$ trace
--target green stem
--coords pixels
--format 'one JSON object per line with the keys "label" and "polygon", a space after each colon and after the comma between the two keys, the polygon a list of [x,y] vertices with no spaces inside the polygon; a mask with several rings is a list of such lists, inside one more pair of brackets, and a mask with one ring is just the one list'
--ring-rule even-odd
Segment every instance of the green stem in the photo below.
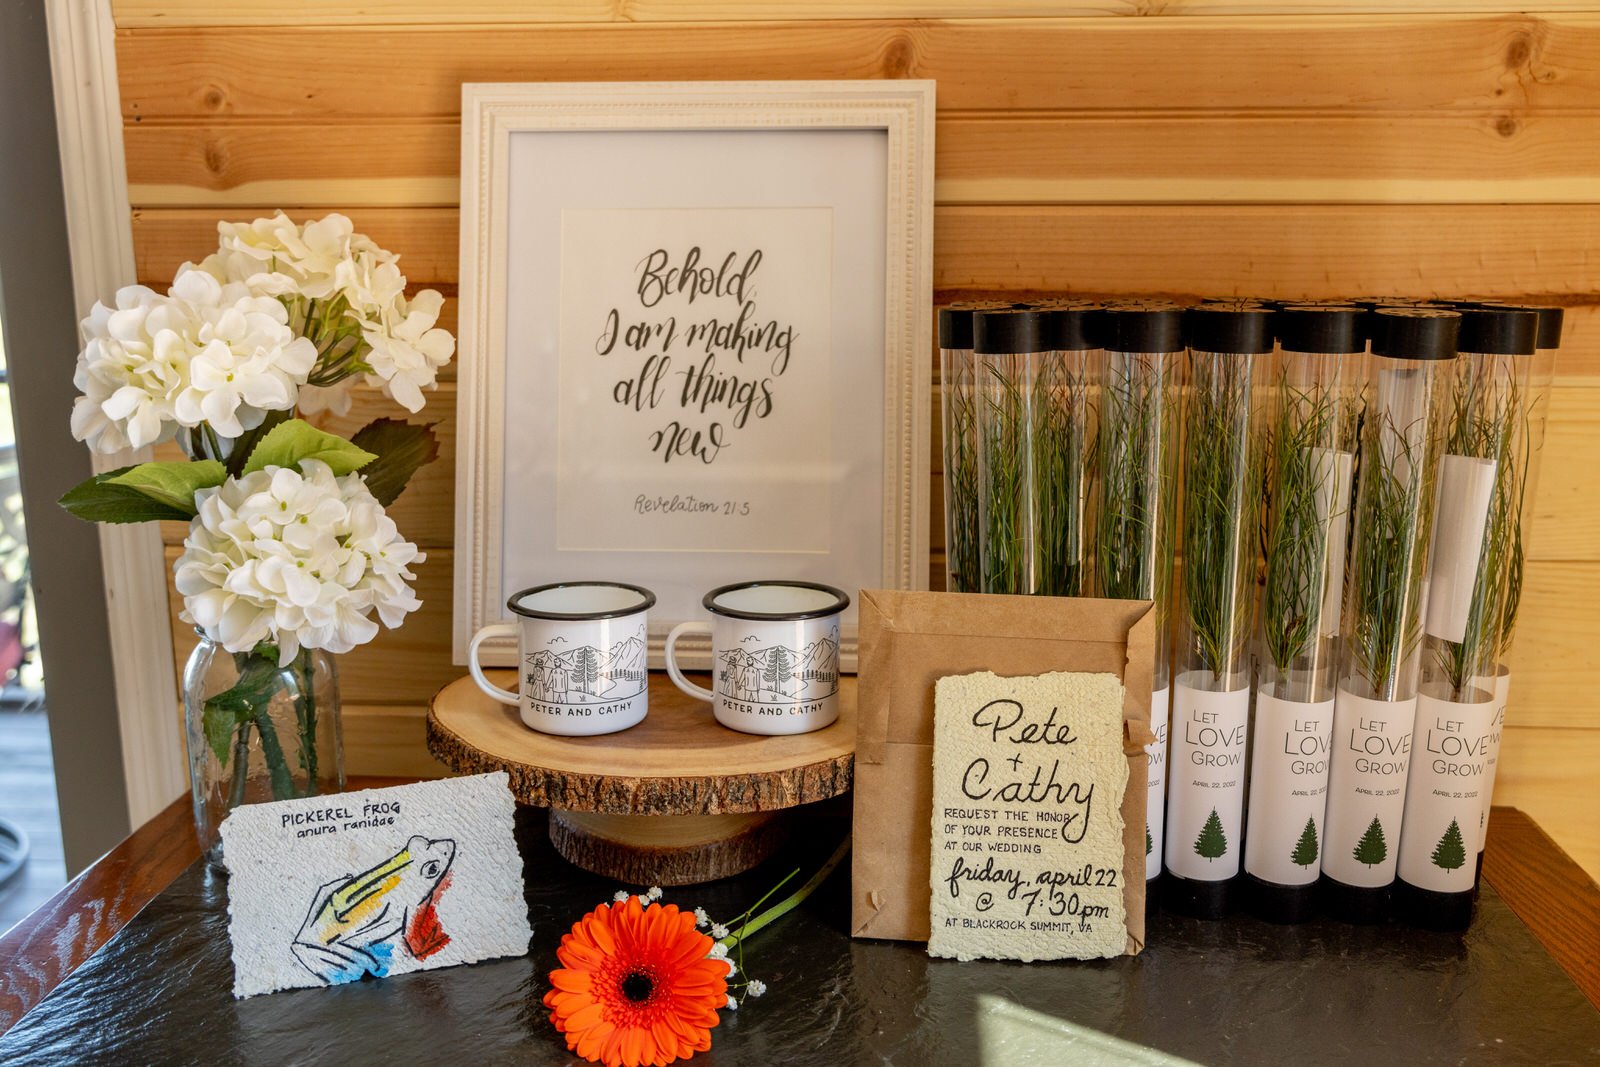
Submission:
{"label": "green stem", "polygon": [[271,781],[274,799],[278,800],[295,798],[297,794],[278,735],[270,717],[270,702],[253,705],[251,711],[261,740],[262,750]]}
{"label": "green stem", "polygon": [[317,713],[314,676],[310,653],[303,650],[298,658],[301,677],[300,696],[297,706],[300,716],[301,735],[300,740],[302,761],[307,772],[306,796],[315,796],[318,791]]}
{"label": "green stem", "polygon": [[[847,835],[824,865],[803,885],[792,894],[769,909],[740,924],[738,930],[723,938],[719,943],[730,949],[741,945],[743,941],[792,911],[822,885],[849,853],[852,839]],[[748,916],[799,873],[797,868],[781,881],[750,909],[744,914]]]}
{"label": "green stem", "polygon": [[230,811],[243,803],[248,774],[250,722],[246,721],[239,724],[234,747],[234,767],[228,807]]}

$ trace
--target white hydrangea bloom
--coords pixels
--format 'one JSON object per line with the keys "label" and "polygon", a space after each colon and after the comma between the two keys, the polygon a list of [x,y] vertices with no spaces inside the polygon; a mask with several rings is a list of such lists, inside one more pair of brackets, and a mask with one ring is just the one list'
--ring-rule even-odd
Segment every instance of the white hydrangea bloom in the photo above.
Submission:
{"label": "white hydrangea bloom", "polygon": [[[423,290],[408,300],[405,295],[406,279],[399,269],[397,257],[354,230],[349,219],[336,213],[300,226],[282,213],[246,224],[219,223],[220,249],[197,268],[224,282],[239,282],[257,293],[280,298],[293,309],[296,324],[318,341],[333,329],[354,323],[366,348],[357,354],[370,370],[365,379],[413,413],[424,407],[423,391],[436,385],[438,371],[454,356],[454,336],[436,325],[444,298],[435,290]],[[322,318],[341,296],[344,301],[342,317],[326,323]],[[309,309],[308,301],[324,302],[320,310]],[[311,397],[313,406],[323,398]]]}
{"label": "white hydrangea bloom", "polygon": [[357,473],[337,479],[325,463],[305,459],[302,472],[273,466],[196,493],[197,512],[175,568],[176,586],[186,605],[182,618],[198,626],[230,652],[246,652],[266,639],[278,643],[281,663],[288,663],[303,646],[341,654],[372,639],[380,629],[372,614],[392,629],[421,604],[407,583],[415,578],[408,567],[426,558],[400,534]]}
{"label": "white hydrangea bloom", "polygon": [[249,223],[218,222],[219,250],[201,266],[222,280],[243,282],[262,295],[326,298],[355,283],[357,272],[354,258],[357,251],[392,262],[396,258],[355,232],[349,218],[337,213],[299,225],[281,211],[271,218],[259,218]]}
{"label": "white hydrangea bloom", "polygon": [[448,363],[454,353],[455,341],[449,331],[435,327],[444,299],[435,290],[423,290],[409,301],[399,297],[363,329],[363,337],[371,347],[365,359],[374,372],[367,377],[370,383],[381,386],[387,395],[413,413],[425,406],[422,390],[434,388],[439,369]]}
{"label": "white hydrangea bloom", "polygon": [[72,421],[73,435],[102,453],[157,443],[170,438],[179,426],[192,428],[206,422],[222,437],[233,438],[260,424],[267,411],[294,409],[300,386],[316,361],[315,347],[289,329],[286,310],[278,300],[253,294],[242,284],[224,284],[203,271],[183,270],[165,297],[138,285],[118,291],[115,311],[97,304],[83,324],[86,345],[80,354],[74,381],[82,394],[75,403]]}
{"label": "white hydrangea bloom", "polygon": [[128,286],[117,291],[114,308],[97,302],[81,327],[86,343],[78,358],[73,382],[82,395],[75,399],[71,420],[72,435],[95,450],[107,453],[164,441],[175,432],[172,410],[175,397],[187,384],[188,361],[184,356],[177,334],[166,329],[160,295],[143,286]]}

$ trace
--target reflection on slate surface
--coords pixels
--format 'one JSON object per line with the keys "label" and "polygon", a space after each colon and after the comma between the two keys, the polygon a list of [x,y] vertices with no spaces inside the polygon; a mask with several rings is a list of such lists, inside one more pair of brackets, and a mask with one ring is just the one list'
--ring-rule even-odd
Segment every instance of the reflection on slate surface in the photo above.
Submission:
{"label": "reflection on slate surface", "polygon": [[[725,1012],[702,1064],[885,1064],[1003,1064],[1008,1057],[979,1049],[979,996],[985,995],[1200,1062],[1577,1063],[1600,1059],[1600,1015],[1492,891],[1485,888],[1478,920],[1466,938],[1401,929],[1373,930],[1323,923],[1284,929],[1246,919],[1209,924],[1162,914],[1152,917],[1149,950],[1138,959],[1028,965],[929,959],[918,945],[848,939],[848,878],[843,870],[797,914],[751,940],[751,970],[770,985],[768,995],[735,1013]],[[587,909],[610,897],[617,885],[576,870],[555,856],[546,839],[543,812],[521,809],[517,826],[527,864],[532,956],[344,986],[232,1000],[224,882],[193,866],[0,1041],[0,1063],[393,1064],[452,1062],[480,1065],[569,1063],[540,1002],[560,935]],[[773,863],[745,877],[668,892],[669,900],[725,917],[740,912],[788,870]],[[829,822],[790,858],[813,868],[837,840]]]}

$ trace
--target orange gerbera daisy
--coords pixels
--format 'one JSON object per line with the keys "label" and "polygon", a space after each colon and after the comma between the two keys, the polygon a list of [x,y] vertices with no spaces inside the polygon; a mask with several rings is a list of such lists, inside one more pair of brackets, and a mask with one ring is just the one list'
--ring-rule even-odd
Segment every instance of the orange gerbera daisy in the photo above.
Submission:
{"label": "orange gerbera daisy", "polygon": [[563,938],[556,955],[564,967],[549,974],[553,988],[542,999],[557,1030],[565,1034],[568,1048],[590,1062],[602,1062],[608,1067],[661,1067],[710,1048],[710,1029],[719,1023],[717,1011],[727,1003],[727,961],[707,958],[714,942],[696,929],[694,916],[671,905],[654,904],[644,909],[635,895],[619,905],[601,905],[578,922]]}

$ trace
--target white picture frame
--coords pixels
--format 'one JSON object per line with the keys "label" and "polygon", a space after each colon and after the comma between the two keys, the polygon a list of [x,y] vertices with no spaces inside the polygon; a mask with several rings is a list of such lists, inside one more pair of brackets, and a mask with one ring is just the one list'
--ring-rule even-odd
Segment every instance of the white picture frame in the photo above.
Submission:
{"label": "white picture frame", "polygon": [[[659,668],[664,635],[676,622],[702,617],[700,594],[723,583],[760,578],[808,578],[847,588],[926,589],[928,576],[934,98],[932,81],[463,84],[462,93],[459,363],[453,653],[460,665],[475,631],[506,616],[506,596],[527,584],[582,579],[636,581],[659,594],[650,620],[649,665]],[[595,285],[562,278],[594,278],[601,251],[614,263],[628,251],[573,236],[619,232],[608,212],[642,210],[640,232],[709,223],[715,232],[730,212],[754,210],[754,232],[801,235],[788,211],[823,210],[828,223],[829,275],[817,282],[815,243],[794,236],[789,278],[802,290],[827,293],[824,330],[800,328],[800,336],[827,334],[828,464],[827,503],[823,520],[759,524],[761,536],[786,541],[777,552],[740,544],[730,524],[714,549],[628,550],[629,536],[615,521],[595,524],[619,543],[596,552],[578,544],[573,518],[563,525],[558,501],[580,460],[596,470],[592,419],[560,416],[562,409],[612,417],[573,371],[573,339]],[[857,660],[854,604],[841,634],[842,668],[853,671]],[[687,667],[709,667],[710,648],[679,642],[676,659]],[[487,664],[514,664],[516,648],[507,640],[480,650]],[[795,314],[812,317],[818,302],[799,300]],[[814,390],[798,394],[800,404],[822,404]]]}

